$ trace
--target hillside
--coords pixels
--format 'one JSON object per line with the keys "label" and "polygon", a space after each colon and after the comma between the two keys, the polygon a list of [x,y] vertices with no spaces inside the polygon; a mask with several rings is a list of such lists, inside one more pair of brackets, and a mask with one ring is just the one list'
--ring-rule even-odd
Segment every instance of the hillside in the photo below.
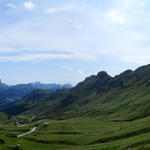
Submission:
{"label": "hillside", "polygon": [[110,77],[106,72],[101,72],[96,76],[92,76],[88,78],[84,81],[80,83],[74,88],[72,89],[68,95],[61,103],[59,107],[62,108],[65,115],[67,114],[70,115],[70,113],[76,116],[78,115],[93,116],[102,116],[107,115],[111,116],[116,119],[128,120],[132,120],[150,115],[150,100],[149,102],[150,94],[150,65],[146,65],[139,68],[134,71],[130,70],[128,70],[114,77]]}
{"label": "hillside", "polygon": [[72,88],[72,85],[70,84],[66,84],[62,85],[58,84],[45,84],[38,82],[31,83],[27,84],[20,84],[12,86],[8,86],[8,85],[1,82],[0,83],[0,107],[2,108],[3,106],[18,100],[22,98],[32,92],[33,90],[38,89],[51,90],[55,90],[63,88]]}
{"label": "hillside", "polygon": [[[95,76],[91,76],[87,78],[69,91],[69,92],[62,95],[51,93],[45,93],[42,96],[41,93],[37,93],[37,97],[35,97],[35,101],[38,101],[38,103],[32,102],[31,97],[33,97],[35,93],[34,92],[20,101],[14,104],[11,108],[17,114],[24,114],[33,113],[38,114],[38,117],[46,115],[47,116],[69,117],[86,116],[105,116],[109,115],[116,120],[132,120],[145,117],[150,115],[150,100],[149,102],[150,94],[150,65],[146,65],[148,66],[143,66],[139,68],[134,71],[128,70],[114,77],[112,77],[105,72],[104,71],[100,72]],[[21,108],[21,112],[14,108],[17,106],[17,108]],[[53,99],[49,98],[49,96],[54,95]],[[30,109],[33,104],[34,106],[33,110]],[[45,108],[46,109],[40,109]]]}
{"label": "hillside", "polygon": [[11,104],[11,105],[7,107],[7,113],[11,115],[26,114],[33,114],[38,117],[42,116],[46,117],[47,116],[52,116],[52,114],[54,115],[58,112],[55,109],[56,104],[64,98],[68,93],[70,89],[66,88],[62,88],[64,89],[59,89],[54,91],[52,90],[38,90],[38,89],[33,91],[28,95],[26,96],[22,99],[16,102]]}
{"label": "hillside", "polygon": [[10,123],[10,121],[7,115],[3,113],[0,112],[0,124],[2,125],[6,125],[9,121]]}
{"label": "hillside", "polygon": [[[129,149],[142,150],[150,150],[150,127],[149,123],[150,119],[150,64],[139,68],[134,71],[128,70],[116,76],[112,77],[104,71],[100,72],[96,75],[87,78],[72,89],[65,88],[56,90],[35,90],[25,97],[9,106],[6,111],[9,115],[13,115],[12,122],[16,121],[29,123],[26,126],[20,127],[13,126],[12,124],[8,124],[8,126],[3,126],[0,130],[0,146],[4,149],[10,150],[15,149],[18,142],[21,146],[21,149],[28,150],[32,150],[36,149],[40,150],[52,148],[58,150],[112,150],[125,150]],[[27,135],[21,138],[17,138],[17,136],[30,131],[36,127],[37,127],[35,132]],[[3,115],[6,121],[7,116]]]}

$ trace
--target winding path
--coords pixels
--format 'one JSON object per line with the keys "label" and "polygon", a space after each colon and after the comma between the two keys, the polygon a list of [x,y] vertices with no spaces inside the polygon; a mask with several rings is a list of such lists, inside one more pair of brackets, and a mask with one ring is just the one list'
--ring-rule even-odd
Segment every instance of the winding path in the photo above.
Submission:
{"label": "winding path", "polygon": [[36,131],[37,127],[33,127],[30,131],[23,134],[16,136],[19,138],[29,134],[35,131]]}

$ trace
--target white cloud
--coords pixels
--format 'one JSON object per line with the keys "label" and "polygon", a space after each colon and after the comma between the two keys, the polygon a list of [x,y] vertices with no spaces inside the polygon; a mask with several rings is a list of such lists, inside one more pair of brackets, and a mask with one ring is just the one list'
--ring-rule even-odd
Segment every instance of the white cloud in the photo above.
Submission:
{"label": "white cloud", "polygon": [[73,69],[71,67],[64,65],[63,68],[69,71],[73,71]]}
{"label": "white cloud", "polygon": [[[35,50],[36,51],[29,50],[25,50],[27,51],[19,51],[21,52],[17,51],[16,52],[14,51],[0,51],[0,62],[16,62],[33,61],[41,61],[53,59],[76,59],[85,60],[85,61],[89,60],[89,58],[90,56],[85,55],[81,55],[81,56],[77,54],[71,53],[51,53],[51,51],[48,51],[42,52],[42,49],[41,51]],[[73,71],[73,69],[65,65],[64,64],[63,68],[70,71]],[[92,57],[91,59],[93,59]]]}
{"label": "white cloud", "polygon": [[120,10],[111,10],[113,11],[109,11],[106,15],[105,17],[109,20],[107,21],[109,21],[121,24],[124,24],[125,22],[125,20],[126,14],[121,12]]}
{"label": "white cloud", "polygon": [[140,2],[140,6],[143,7],[145,6],[145,3],[144,2]]}
{"label": "white cloud", "polygon": [[35,4],[32,2],[25,2],[24,4],[24,8],[29,10],[33,10],[35,8]]}
{"label": "white cloud", "polygon": [[85,74],[81,69],[77,69],[77,72],[81,75],[85,75]]}
{"label": "white cloud", "polygon": [[132,9],[138,6],[139,6],[139,4],[140,0],[114,0],[116,6],[121,10],[123,10]]}
{"label": "white cloud", "polygon": [[52,14],[58,12],[66,12],[75,11],[79,11],[84,10],[84,8],[80,6],[75,5],[71,5],[67,4],[69,5],[65,5],[53,8],[49,8],[45,11],[49,14]]}
{"label": "white cloud", "polygon": [[48,10],[47,8],[47,13],[52,14],[58,11],[54,8],[49,8]]}
{"label": "white cloud", "polygon": [[6,5],[7,7],[16,8],[16,5],[15,5],[11,3],[7,3]]}
{"label": "white cloud", "polygon": [[0,56],[0,62],[15,62],[30,61],[39,61],[51,59],[70,59],[74,56],[70,55],[64,54],[49,54],[44,53],[42,54],[35,54],[27,55],[29,54],[24,55],[20,55],[14,56],[16,55],[12,56],[14,55],[8,56]]}

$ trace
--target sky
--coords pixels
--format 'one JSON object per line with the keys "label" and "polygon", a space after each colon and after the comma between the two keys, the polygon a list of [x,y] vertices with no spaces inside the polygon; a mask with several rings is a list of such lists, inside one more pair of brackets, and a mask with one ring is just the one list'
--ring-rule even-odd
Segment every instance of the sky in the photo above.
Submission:
{"label": "sky", "polygon": [[135,69],[140,66],[150,63],[150,0],[68,0],[1,0],[0,3],[0,77],[3,82],[10,84],[26,83],[30,82],[39,81],[43,83],[70,83],[74,85],[83,80],[88,76],[95,74],[101,71],[105,71],[112,76],[116,75],[128,69]]}

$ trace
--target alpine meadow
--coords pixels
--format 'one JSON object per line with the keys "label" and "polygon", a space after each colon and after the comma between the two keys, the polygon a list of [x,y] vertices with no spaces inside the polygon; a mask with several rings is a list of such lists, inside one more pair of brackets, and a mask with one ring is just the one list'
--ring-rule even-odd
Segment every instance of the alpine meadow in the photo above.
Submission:
{"label": "alpine meadow", "polygon": [[150,150],[150,27],[150,1],[146,0],[63,0],[1,0],[0,3],[0,150]]}

